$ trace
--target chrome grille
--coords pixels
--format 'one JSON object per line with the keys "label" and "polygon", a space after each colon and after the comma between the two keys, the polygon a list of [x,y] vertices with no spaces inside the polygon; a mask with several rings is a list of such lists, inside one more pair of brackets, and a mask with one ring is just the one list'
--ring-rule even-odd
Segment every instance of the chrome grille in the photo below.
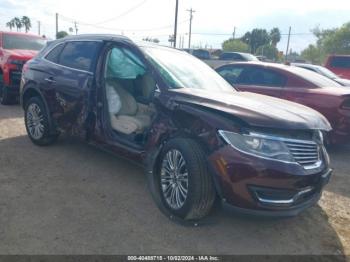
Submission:
{"label": "chrome grille", "polygon": [[318,162],[320,161],[320,157],[319,146],[314,142],[310,141],[306,141],[304,142],[300,140],[296,141],[286,141],[285,143],[288,147],[296,162],[302,165],[303,166],[308,166],[313,165]]}

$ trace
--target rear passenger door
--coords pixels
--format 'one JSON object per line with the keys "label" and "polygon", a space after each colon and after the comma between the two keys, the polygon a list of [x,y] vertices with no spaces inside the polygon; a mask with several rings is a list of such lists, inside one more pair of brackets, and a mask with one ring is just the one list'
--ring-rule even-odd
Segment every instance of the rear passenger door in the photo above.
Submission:
{"label": "rear passenger door", "polygon": [[266,68],[255,66],[245,66],[244,68],[238,77],[235,86],[238,90],[262,94],[280,98],[282,94],[283,89],[287,81],[286,77],[280,73],[274,70]]}
{"label": "rear passenger door", "polygon": [[59,129],[70,132],[74,134],[79,134],[82,126],[84,125],[92,106],[94,91],[93,87],[94,79],[95,61],[102,42],[94,41],[69,41],[52,49],[44,58],[47,62],[46,74],[44,80],[46,90],[50,90],[51,102],[55,108],[52,108],[52,116]]}

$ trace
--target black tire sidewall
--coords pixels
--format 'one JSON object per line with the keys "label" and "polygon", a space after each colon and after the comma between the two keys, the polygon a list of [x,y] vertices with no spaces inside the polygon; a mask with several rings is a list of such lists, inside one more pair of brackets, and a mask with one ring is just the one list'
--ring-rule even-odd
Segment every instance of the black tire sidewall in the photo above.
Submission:
{"label": "black tire sidewall", "polygon": [[[170,141],[166,144],[162,150],[160,155],[156,179],[157,179],[157,184],[159,191],[162,204],[168,212],[169,212],[173,215],[182,219],[185,219],[188,213],[192,210],[194,198],[194,196],[197,192],[195,191],[201,190],[196,186],[196,182],[200,178],[197,171],[194,166],[200,163],[195,163],[193,156],[191,154],[191,149],[184,143],[180,143],[181,139],[175,139]],[[164,197],[163,192],[161,187],[160,178],[161,174],[160,173],[163,159],[168,152],[174,149],[178,150],[181,153],[185,160],[188,173],[189,184],[188,185],[188,194],[184,204],[180,209],[174,209],[170,207]]]}
{"label": "black tire sidewall", "polygon": [[[50,137],[50,129],[48,115],[45,107],[44,104],[40,98],[36,97],[31,97],[28,101],[25,106],[25,112],[24,117],[26,130],[29,137],[34,144],[41,145],[46,145],[50,143],[51,143],[52,137],[51,135]],[[43,135],[40,139],[36,139],[32,137],[28,129],[27,124],[27,112],[28,108],[31,104],[35,104],[38,105],[42,113],[43,117],[44,134]]]}

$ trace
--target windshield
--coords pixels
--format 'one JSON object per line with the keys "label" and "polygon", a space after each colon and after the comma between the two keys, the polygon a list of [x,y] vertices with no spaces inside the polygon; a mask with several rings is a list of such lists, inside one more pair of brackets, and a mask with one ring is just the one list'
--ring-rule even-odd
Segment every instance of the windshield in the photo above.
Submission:
{"label": "windshield", "polygon": [[318,87],[334,87],[332,86],[340,87],[341,85],[329,78],[312,71],[308,70],[304,68],[292,66],[288,66],[288,70],[289,70],[293,73],[294,73],[300,77],[314,84]]}
{"label": "windshield", "polygon": [[171,88],[186,88],[201,89],[213,91],[227,91],[231,92],[235,89],[228,83],[217,73],[207,65],[196,58],[184,52],[174,50],[169,48],[153,47],[141,47],[145,52],[148,59],[159,71],[163,78]]}
{"label": "windshield", "polygon": [[14,49],[31,50],[35,50],[37,51],[43,48],[46,42],[46,40],[38,37],[29,36],[25,35],[16,35],[4,34],[3,37],[3,45],[4,49]]}

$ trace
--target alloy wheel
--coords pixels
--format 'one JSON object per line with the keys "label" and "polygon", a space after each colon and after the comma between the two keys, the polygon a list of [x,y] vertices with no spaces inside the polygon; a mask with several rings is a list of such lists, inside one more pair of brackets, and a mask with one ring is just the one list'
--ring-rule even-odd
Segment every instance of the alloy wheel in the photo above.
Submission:
{"label": "alloy wheel", "polygon": [[184,204],[187,198],[188,192],[188,182],[189,184],[188,176],[188,172],[185,160],[180,151],[173,149],[168,151],[164,158],[162,162],[160,175],[161,183],[161,187],[164,198],[168,205],[173,209],[180,209]]}
{"label": "alloy wheel", "polygon": [[44,133],[44,116],[38,104],[33,103],[28,106],[26,114],[26,123],[28,130],[30,134],[33,139],[38,140],[43,137]]}

